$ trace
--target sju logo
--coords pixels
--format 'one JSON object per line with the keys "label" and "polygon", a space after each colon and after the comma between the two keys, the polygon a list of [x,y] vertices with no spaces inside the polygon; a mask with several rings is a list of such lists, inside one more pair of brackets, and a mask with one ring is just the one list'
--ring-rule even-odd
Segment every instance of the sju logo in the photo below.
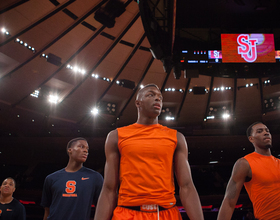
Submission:
{"label": "sju logo", "polygon": [[245,61],[250,62],[254,62],[257,58],[257,50],[256,46],[258,42],[258,39],[254,38],[249,38],[251,37],[247,34],[242,34],[237,37],[237,43],[241,46],[238,46],[238,54],[241,54],[241,56]]}

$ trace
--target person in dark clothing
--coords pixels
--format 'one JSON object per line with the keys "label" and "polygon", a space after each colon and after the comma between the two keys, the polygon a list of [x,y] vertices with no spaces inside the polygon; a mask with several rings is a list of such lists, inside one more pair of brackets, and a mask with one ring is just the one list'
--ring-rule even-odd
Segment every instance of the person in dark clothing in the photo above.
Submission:
{"label": "person in dark clothing", "polygon": [[14,198],[13,199],[13,194],[16,188],[16,184],[14,179],[10,177],[8,177],[3,181],[1,186],[0,189],[0,219],[7,220],[25,220],[26,218],[26,213],[25,208],[19,201]]}

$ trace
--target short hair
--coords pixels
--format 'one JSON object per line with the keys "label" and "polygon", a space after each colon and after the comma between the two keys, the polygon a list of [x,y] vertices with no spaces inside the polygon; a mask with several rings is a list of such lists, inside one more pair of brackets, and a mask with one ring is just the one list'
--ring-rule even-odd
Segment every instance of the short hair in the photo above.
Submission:
{"label": "short hair", "polygon": [[146,85],[138,91],[136,96],[136,100],[138,100],[139,96],[142,94],[143,90],[149,87],[154,87],[158,89],[160,91],[159,87],[155,84],[153,83],[149,84]]}
{"label": "short hair", "polygon": [[16,183],[15,179],[11,177],[8,177],[3,180],[1,186],[6,179],[11,179],[14,183],[15,189],[16,187]]}
{"label": "short hair", "polygon": [[84,138],[82,137],[78,137],[76,138],[75,138],[69,141],[66,148],[67,153],[68,155],[68,149],[71,148],[74,143],[80,140],[83,140],[87,142],[88,141]]}
{"label": "short hair", "polygon": [[262,122],[258,121],[253,123],[247,128],[247,129],[246,133],[248,138],[251,136],[252,132],[252,127],[257,124],[265,124]]}

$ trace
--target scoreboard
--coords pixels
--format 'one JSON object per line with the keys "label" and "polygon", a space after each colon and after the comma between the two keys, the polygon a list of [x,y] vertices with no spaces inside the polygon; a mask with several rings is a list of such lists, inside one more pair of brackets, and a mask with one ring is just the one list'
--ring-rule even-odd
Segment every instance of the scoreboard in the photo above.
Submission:
{"label": "scoreboard", "polygon": [[180,56],[180,62],[184,64],[194,64],[217,63],[271,63],[280,62],[280,50],[275,51],[274,40],[274,34],[261,34],[255,33],[253,34],[221,34],[221,50],[182,50]]}

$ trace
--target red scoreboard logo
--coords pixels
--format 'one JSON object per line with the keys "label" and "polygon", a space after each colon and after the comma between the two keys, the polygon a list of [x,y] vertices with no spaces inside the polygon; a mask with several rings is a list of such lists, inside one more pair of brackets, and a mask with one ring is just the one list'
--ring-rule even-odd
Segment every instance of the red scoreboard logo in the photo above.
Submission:
{"label": "red scoreboard logo", "polygon": [[222,62],[225,63],[276,63],[275,56],[274,38],[273,34],[221,34],[222,50],[222,55],[223,53]]}

